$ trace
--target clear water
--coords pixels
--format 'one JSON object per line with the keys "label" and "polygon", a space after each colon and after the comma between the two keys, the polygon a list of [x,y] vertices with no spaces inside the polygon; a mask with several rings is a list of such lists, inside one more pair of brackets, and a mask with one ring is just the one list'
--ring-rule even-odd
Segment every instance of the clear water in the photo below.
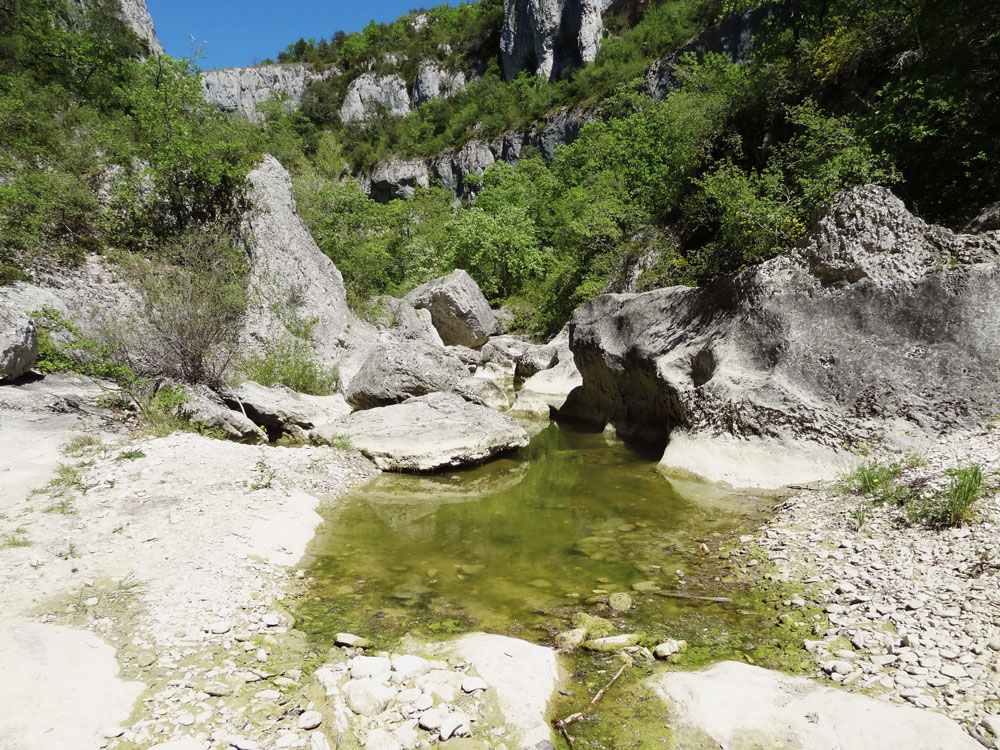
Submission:
{"label": "clear water", "polygon": [[712,550],[760,517],[762,502],[706,486],[668,481],[656,469],[656,461],[600,434],[577,432],[553,424],[537,435],[527,449],[476,468],[432,476],[384,475],[341,502],[323,523],[311,550],[313,588],[297,614],[299,627],[323,642],[345,629],[388,643],[409,631],[436,634],[474,629],[513,635],[547,644],[577,610],[606,615],[600,604],[611,592],[628,591],[637,600],[634,610],[615,619],[621,628],[648,632],[653,637],[685,637],[697,641],[700,633],[744,627],[748,612],[738,604],[709,604],[637,593],[632,584],[651,580],[664,590],[710,595],[730,594],[718,556],[701,552],[702,542]]}

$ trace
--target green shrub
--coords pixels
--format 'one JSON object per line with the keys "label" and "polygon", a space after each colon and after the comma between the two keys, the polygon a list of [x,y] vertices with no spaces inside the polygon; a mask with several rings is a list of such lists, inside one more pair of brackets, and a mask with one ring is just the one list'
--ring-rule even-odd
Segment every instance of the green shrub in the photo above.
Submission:
{"label": "green shrub", "polygon": [[980,465],[974,465],[949,469],[947,473],[950,477],[949,486],[931,498],[917,498],[911,501],[907,508],[908,519],[937,528],[958,526],[976,521],[978,513],[977,504],[987,486]]}
{"label": "green shrub", "polygon": [[338,386],[339,374],[336,369],[326,369],[317,361],[314,349],[308,342],[300,339],[291,339],[270,343],[263,352],[250,354],[241,358],[236,366],[247,379],[268,386],[281,384],[301,393],[317,395],[327,395],[334,392]]}

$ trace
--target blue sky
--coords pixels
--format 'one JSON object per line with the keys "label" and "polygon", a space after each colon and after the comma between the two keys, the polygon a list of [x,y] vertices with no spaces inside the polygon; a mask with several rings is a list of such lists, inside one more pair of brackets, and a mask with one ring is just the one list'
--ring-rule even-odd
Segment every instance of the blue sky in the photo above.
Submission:
{"label": "blue sky", "polygon": [[[344,2],[340,0],[187,0],[146,0],[158,35],[168,54],[177,57],[191,56],[198,45],[204,48],[205,54],[197,63],[203,68],[245,66],[269,57],[273,58],[290,43],[302,38],[330,37],[336,30],[359,31],[371,20],[388,23],[411,9],[442,4],[444,0],[368,0],[364,2]],[[197,41],[192,42],[188,35],[193,35]]]}

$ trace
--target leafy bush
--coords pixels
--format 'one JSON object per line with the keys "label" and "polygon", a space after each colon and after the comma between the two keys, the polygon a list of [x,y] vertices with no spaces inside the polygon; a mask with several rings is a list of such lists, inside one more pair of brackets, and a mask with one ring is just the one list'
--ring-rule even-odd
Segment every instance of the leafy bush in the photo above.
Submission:
{"label": "leafy bush", "polygon": [[224,235],[192,229],[165,249],[166,261],[156,261],[138,257],[127,258],[125,266],[141,297],[139,313],[133,320],[106,320],[102,334],[118,360],[148,379],[175,379],[185,382],[218,385],[236,353],[237,340],[247,305],[247,264],[245,252]]}
{"label": "leafy bush", "polygon": [[270,343],[263,352],[250,354],[241,358],[236,366],[246,378],[266,386],[281,384],[301,393],[317,395],[328,395],[336,390],[339,379],[339,372],[335,369],[326,369],[317,361],[314,350],[308,342],[300,339],[291,339]]}

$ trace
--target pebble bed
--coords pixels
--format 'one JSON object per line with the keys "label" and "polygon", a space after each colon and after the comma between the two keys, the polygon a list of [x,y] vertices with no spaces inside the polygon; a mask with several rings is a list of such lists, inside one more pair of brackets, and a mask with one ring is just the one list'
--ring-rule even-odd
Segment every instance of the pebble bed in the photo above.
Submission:
{"label": "pebble bed", "polygon": [[[803,595],[786,601],[786,618],[818,602],[827,619],[814,621],[815,639],[804,642],[821,672],[845,688],[944,713],[958,722],[986,748],[1000,748],[1000,527],[1000,501],[994,489],[980,500],[977,522],[967,526],[938,530],[906,524],[901,509],[886,505],[872,507],[859,530],[855,512],[863,499],[831,488],[804,492],[791,498],[757,537],[743,537],[744,552],[760,548],[771,563],[769,577],[803,586]],[[924,455],[927,464],[907,470],[900,479],[933,493],[947,482],[945,470],[958,464],[978,463],[995,484],[1000,466],[1000,430],[984,430],[944,442]]]}

